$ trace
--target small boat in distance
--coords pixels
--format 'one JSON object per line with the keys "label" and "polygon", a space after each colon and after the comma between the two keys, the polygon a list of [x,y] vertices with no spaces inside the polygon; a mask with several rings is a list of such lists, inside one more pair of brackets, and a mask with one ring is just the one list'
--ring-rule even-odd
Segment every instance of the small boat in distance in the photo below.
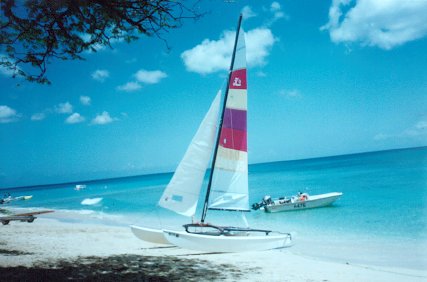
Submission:
{"label": "small boat in distance", "polygon": [[32,198],[32,194],[31,196],[21,196],[13,197],[9,194],[7,195],[5,195],[4,198],[0,199],[0,204],[5,204],[9,203],[13,201],[24,200],[30,200]]}
{"label": "small boat in distance", "polygon": [[32,199],[33,196],[31,195],[27,196],[21,196],[15,197],[15,200],[28,200]]}
{"label": "small boat in distance", "polygon": [[307,193],[303,193],[299,192],[297,195],[289,197],[283,197],[276,199],[272,199],[270,196],[266,195],[261,202],[252,204],[252,209],[256,210],[260,209],[264,209],[265,212],[276,212],[297,210],[315,208],[322,207],[330,205],[340,197],[344,194],[340,192],[334,192],[316,195],[310,195]]}
{"label": "small boat in distance", "polygon": [[78,191],[86,188],[86,185],[81,184],[77,184],[77,186],[76,184],[74,190]]}

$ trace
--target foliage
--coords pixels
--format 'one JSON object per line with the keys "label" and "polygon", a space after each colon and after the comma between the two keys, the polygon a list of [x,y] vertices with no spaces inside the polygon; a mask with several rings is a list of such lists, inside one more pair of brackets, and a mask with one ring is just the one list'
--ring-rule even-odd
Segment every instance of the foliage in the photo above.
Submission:
{"label": "foliage", "polygon": [[[166,0],[146,0],[140,1],[119,0],[0,0],[0,71],[10,74],[14,77],[21,76],[30,81],[51,84],[46,75],[47,65],[52,58],[64,60],[84,59],[81,52],[88,51],[96,52],[99,47],[104,46],[111,47],[111,43],[118,41],[130,42],[143,35],[162,37],[163,33],[181,26],[184,19],[198,19],[201,15],[196,8],[197,0],[191,6],[184,1]],[[37,72],[34,74],[29,73],[27,69]]]}

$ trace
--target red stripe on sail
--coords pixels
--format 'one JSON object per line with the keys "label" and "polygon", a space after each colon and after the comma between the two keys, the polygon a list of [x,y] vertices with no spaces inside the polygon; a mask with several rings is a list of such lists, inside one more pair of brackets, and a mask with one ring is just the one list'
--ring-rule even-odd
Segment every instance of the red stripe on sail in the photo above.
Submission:
{"label": "red stripe on sail", "polygon": [[230,89],[247,89],[246,69],[241,69],[233,71],[230,77],[230,81],[229,86]]}
{"label": "red stripe on sail", "polygon": [[247,129],[247,115],[245,110],[230,109],[226,108],[224,114],[223,123],[223,127],[225,128],[238,129],[236,130],[246,131]]}
{"label": "red stripe on sail", "polygon": [[229,128],[225,128],[223,127],[221,131],[220,140],[220,145],[225,148],[237,150],[247,152],[247,132],[245,131],[238,130]]}

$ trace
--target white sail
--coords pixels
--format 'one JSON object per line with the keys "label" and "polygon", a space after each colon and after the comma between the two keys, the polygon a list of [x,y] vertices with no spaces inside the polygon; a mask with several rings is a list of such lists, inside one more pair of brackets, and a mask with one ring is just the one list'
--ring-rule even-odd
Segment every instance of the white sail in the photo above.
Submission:
{"label": "white sail", "polygon": [[225,108],[222,122],[217,154],[214,169],[213,179],[209,199],[209,209],[234,210],[238,210],[249,211],[248,188],[248,165],[247,142],[247,87],[246,64],[246,50],[243,30],[240,29],[236,44],[235,58],[231,70],[227,100],[225,102]]}
{"label": "white sail", "polygon": [[201,188],[207,167],[208,167],[211,157],[215,141],[215,136],[220,104],[221,91],[219,91],[211,105],[209,110],[205,116],[190,144],[183,158],[177,168],[171,180],[159,201],[159,205],[182,215],[192,217],[195,213]]}

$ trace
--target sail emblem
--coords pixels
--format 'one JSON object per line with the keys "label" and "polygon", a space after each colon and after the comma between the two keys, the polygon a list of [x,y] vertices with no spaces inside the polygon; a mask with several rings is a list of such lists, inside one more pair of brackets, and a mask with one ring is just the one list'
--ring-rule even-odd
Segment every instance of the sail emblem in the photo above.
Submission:
{"label": "sail emblem", "polygon": [[241,79],[239,77],[235,77],[232,85],[236,87],[240,87],[242,83]]}

